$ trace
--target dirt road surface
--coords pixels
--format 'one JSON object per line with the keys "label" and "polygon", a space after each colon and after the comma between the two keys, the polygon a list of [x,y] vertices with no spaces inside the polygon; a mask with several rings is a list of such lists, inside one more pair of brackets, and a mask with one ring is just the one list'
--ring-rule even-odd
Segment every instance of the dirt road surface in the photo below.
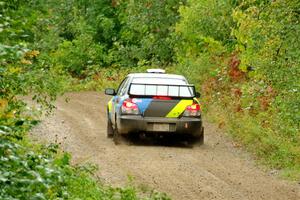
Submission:
{"label": "dirt road surface", "polygon": [[[133,176],[136,183],[165,192],[173,199],[182,200],[186,199],[193,200],[219,199],[254,200],[300,200],[300,184],[281,180],[272,173],[259,169],[249,155],[236,147],[228,137],[212,124],[205,123],[205,144],[201,146],[189,146],[176,141],[166,142],[143,140],[117,145],[110,139],[106,138],[106,105],[109,97],[96,92],[81,92],[79,93],[70,93],[56,102],[57,109],[53,115],[47,118],[37,127],[33,131],[33,136],[48,142],[59,141],[64,149],[72,153],[74,163],[81,163],[90,162],[98,164],[100,168],[99,174],[105,182],[114,186],[122,186],[128,182],[128,176]],[[65,97],[70,98],[69,103],[65,102]]]}

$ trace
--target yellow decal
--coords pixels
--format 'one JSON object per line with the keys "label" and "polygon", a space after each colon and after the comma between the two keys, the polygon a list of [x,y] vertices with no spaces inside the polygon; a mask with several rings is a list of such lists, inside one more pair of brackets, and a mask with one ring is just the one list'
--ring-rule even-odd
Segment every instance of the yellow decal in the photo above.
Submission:
{"label": "yellow decal", "polygon": [[111,112],[112,106],[112,98],[108,103],[108,111]]}
{"label": "yellow decal", "polygon": [[180,116],[178,115],[181,115],[183,113],[187,106],[191,105],[193,102],[193,100],[181,100],[167,115],[166,117],[171,118],[175,118]]}

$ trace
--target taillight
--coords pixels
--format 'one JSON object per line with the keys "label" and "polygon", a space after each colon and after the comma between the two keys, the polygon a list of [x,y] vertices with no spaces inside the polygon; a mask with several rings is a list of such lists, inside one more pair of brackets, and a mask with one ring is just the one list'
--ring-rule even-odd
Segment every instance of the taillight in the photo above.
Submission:
{"label": "taillight", "polygon": [[137,104],[133,103],[132,100],[133,99],[126,99],[123,103],[121,108],[122,112],[122,114],[132,114],[136,115],[139,114],[139,110]]}
{"label": "taillight", "polygon": [[201,115],[201,109],[199,104],[195,103],[194,104],[187,106],[183,115],[183,116],[190,117],[196,117]]}

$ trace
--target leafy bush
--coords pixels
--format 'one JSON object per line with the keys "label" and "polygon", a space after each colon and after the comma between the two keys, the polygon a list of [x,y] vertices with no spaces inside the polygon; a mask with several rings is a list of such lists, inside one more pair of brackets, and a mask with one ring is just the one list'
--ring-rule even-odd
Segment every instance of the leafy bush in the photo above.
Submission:
{"label": "leafy bush", "polygon": [[175,49],[179,66],[174,69],[188,76],[194,83],[201,83],[206,80],[208,74],[214,75],[219,63],[218,59],[228,51],[226,45],[229,49],[233,46],[234,41],[230,34],[231,30],[230,30],[235,24],[231,16],[233,5],[230,1],[217,1],[213,0],[199,1],[194,1],[192,0],[187,2],[187,5],[180,6],[179,11],[181,19],[176,25],[175,33],[177,34],[174,37],[177,41]]}
{"label": "leafy bush", "polygon": [[272,101],[278,112],[279,117],[284,121],[285,124],[296,129],[293,131],[299,131],[299,119],[300,115],[299,106],[299,96],[300,84],[299,80],[300,50],[299,52],[300,42],[298,38],[300,34],[299,28],[300,26],[298,19],[300,15],[294,10],[299,10],[300,4],[295,1],[291,1],[287,4],[281,1],[271,3],[267,3],[259,7],[250,3],[245,5],[249,7],[243,11],[237,9],[234,13],[235,19],[239,25],[238,29],[234,30],[233,32],[237,39],[241,62],[240,68],[245,71],[248,66],[254,66],[255,70],[252,74],[253,79],[265,82],[265,87],[272,87],[277,93],[276,97]]}
{"label": "leafy bush", "polygon": [[[72,41],[65,41],[61,43],[56,51],[51,54],[52,64],[60,71],[64,71],[70,74],[74,77],[81,78],[85,78],[89,75],[94,73],[103,63],[103,49],[101,46],[94,43],[89,35],[82,35]],[[96,66],[96,69],[92,68]]]}
{"label": "leafy bush", "polygon": [[[25,140],[16,140],[16,133],[10,127],[1,125],[0,130],[0,198],[4,200],[13,199],[141,199],[139,190],[132,186],[128,186],[123,188],[115,188],[104,185],[101,181],[91,177],[97,168],[88,165],[82,166],[70,166],[70,155],[66,153],[59,153],[58,145],[52,144],[48,146],[41,146],[33,145],[29,142]],[[152,191],[142,195],[150,199],[163,200],[169,198],[164,194]],[[18,131],[24,132],[23,128],[19,127]]]}
{"label": "leafy bush", "polygon": [[299,46],[299,9],[300,4],[296,1],[274,1],[216,1],[212,0],[204,1],[197,1],[189,0],[187,5],[180,8],[181,20],[176,26],[176,32],[179,43],[176,50],[179,66],[173,68],[173,71],[178,71],[188,75],[192,72],[190,76],[192,80],[202,82],[202,90],[204,94],[204,105],[209,113],[217,113],[222,117],[218,119],[220,124],[226,124],[230,133],[273,168],[284,169],[295,178],[299,177],[300,163],[299,106],[300,73]]}
{"label": "leafy bush", "polygon": [[156,1],[151,1],[143,0],[145,1],[133,2],[122,2],[119,6],[119,14],[118,18],[120,22],[121,26],[118,40],[115,43],[113,51],[116,56],[117,61],[123,63],[127,66],[135,66],[139,63],[144,62],[149,62],[146,64],[165,65],[171,62],[173,58],[173,47],[175,43],[171,38],[171,34],[174,29],[174,24],[178,21],[178,16],[177,12],[178,6],[184,2],[180,2],[172,0],[164,1],[154,0]]}

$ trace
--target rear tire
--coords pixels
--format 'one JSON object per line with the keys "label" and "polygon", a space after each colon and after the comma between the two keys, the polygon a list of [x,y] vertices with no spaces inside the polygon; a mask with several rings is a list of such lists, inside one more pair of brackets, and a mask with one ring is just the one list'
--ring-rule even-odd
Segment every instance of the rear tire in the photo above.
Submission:
{"label": "rear tire", "polygon": [[113,138],[114,134],[114,129],[113,131],[112,123],[110,119],[108,119],[107,124],[107,138]]}

